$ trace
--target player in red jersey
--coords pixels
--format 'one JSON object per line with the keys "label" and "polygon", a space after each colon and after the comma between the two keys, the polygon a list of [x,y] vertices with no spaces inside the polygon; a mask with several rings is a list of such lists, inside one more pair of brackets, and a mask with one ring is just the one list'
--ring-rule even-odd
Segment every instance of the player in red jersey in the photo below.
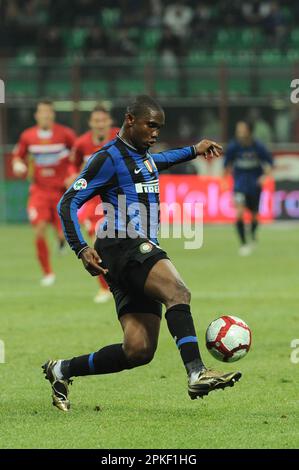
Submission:
{"label": "player in red jersey", "polygon": [[[77,138],[72,153],[71,160],[75,167],[77,175],[85,165],[91,155],[105,145],[106,143],[115,138],[120,128],[112,127],[112,119],[108,110],[102,106],[98,105],[92,110],[88,123],[90,130]],[[101,201],[99,196],[96,196],[82,206],[78,214],[78,221],[85,226],[90,237],[94,239],[96,232],[97,225],[102,216],[101,209]],[[94,299],[95,303],[102,303],[108,300],[112,297],[108,286],[103,276],[98,276],[100,289]],[[70,181],[72,182],[72,177]]]}
{"label": "player in red jersey", "polygon": [[68,127],[55,123],[55,114],[53,103],[49,100],[39,100],[35,114],[36,125],[23,131],[13,152],[12,166],[14,174],[18,177],[22,177],[29,173],[27,168],[32,166],[32,183],[30,187],[27,209],[29,219],[35,230],[35,242],[38,259],[44,275],[40,282],[42,286],[51,286],[56,279],[50,263],[48,245],[46,239],[46,225],[50,223],[55,227],[61,248],[63,246],[64,238],[56,207],[65,189],[65,183],[68,173],[70,151],[74,144],[76,136],[74,132]]}

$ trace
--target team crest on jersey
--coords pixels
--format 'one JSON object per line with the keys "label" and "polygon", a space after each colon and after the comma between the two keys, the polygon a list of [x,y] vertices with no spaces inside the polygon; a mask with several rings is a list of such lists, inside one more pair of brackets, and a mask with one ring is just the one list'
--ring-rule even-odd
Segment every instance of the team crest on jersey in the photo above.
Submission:
{"label": "team crest on jersey", "polygon": [[83,178],[81,178],[75,182],[73,186],[74,190],[79,191],[79,190],[83,190],[87,188],[87,181]]}
{"label": "team crest on jersey", "polygon": [[153,248],[153,245],[151,243],[145,242],[143,243],[139,246],[140,253],[141,252],[143,254],[149,253]]}
{"label": "team crest on jersey", "polygon": [[148,160],[146,160],[145,162],[144,160],[144,164],[150,173],[154,172],[153,171],[153,168],[152,163]]}

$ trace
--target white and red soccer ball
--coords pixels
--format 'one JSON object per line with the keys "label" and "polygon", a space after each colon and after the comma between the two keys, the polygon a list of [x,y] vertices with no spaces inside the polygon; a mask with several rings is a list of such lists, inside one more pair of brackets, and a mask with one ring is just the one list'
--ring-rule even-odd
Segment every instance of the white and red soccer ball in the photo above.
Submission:
{"label": "white and red soccer ball", "polygon": [[217,359],[223,362],[234,362],[244,357],[250,349],[252,336],[251,331],[247,324],[241,319],[235,316],[223,316],[210,323],[206,332],[206,346],[210,353]]}

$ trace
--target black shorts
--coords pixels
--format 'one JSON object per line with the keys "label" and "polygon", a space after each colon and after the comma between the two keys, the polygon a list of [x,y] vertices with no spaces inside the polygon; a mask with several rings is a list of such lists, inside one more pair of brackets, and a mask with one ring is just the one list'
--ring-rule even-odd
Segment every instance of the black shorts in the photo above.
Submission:
{"label": "black shorts", "polygon": [[144,294],[144,286],[149,272],[159,259],[168,259],[167,253],[145,238],[129,239],[119,239],[97,238],[95,244],[95,248],[102,260],[102,266],[109,271],[105,277],[115,300],[116,308],[119,317],[127,313],[150,313],[158,315],[161,319],[162,313],[162,304]]}
{"label": "black shorts", "polygon": [[239,191],[234,192],[234,198],[235,202],[242,204],[248,209],[254,213],[258,213],[259,209],[261,191],[259,190],[254,193],[250,194]]}

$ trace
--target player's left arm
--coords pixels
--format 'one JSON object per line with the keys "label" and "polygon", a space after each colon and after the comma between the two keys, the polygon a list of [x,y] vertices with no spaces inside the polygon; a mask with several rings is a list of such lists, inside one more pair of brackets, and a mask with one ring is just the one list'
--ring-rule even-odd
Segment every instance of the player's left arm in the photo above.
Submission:
{"label": "player's left arm", "polygon": [[264,146],[260,144],[259,153],[259,158],[260,158],[263,169],[263,173],[258,179],[258,183],[261,187],[262,186],[267,178],[273,176],[273,170],[274,164],[272,155],[268,149]]}
{"label": "player's left arm", "polygon": [[153,159],[157,167],[158,171],[162,171],[176,164],[186,162],[192,160],[198,156],[202,156],[207,159],[220,156],[222,152],[222,146],[215,142],[207,139],[204,139],[195,145],[167,151],[158,153],[156,154],[152,154]]}

